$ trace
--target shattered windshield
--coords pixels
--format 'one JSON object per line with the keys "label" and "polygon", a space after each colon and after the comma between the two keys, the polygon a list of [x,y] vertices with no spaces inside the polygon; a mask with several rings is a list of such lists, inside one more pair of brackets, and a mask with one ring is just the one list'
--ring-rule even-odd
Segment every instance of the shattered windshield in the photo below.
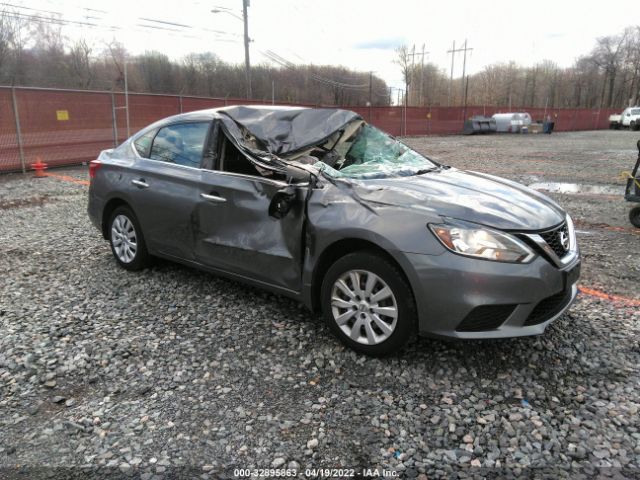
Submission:
{"label": "shattered windshield", "polygon": [[368,124],[362,124],[358,130],[348,138],[340,141],[334,148],[336,160],[330,165],[324,162],[319,162],[315,165],[328,175],[336,177],[346,177],[360,179],[369,179],[416,175],[437,168],[436,164],[387,134]]}

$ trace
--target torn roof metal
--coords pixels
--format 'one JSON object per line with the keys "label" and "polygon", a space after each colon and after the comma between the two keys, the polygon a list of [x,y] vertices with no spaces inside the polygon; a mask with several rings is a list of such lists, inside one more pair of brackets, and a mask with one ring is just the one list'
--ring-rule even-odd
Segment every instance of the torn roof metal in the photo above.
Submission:
{"label": "torn roof metal", "polygon": [[[222,120],[229,133],[235,138],[236,142],[253,150],[261,150],[279,156],[285,156],[321,144],[352,121],[362,119],[357,113],[347,110],[332,108],[314,108],[275,106],[232,106],[191,112],[172,117],[172,121],[197,120],[205,118],[218,118]],[[247,133],[253,138],[250,143]]]}
{"label": "torn roof metal", "polygon": [[245,129],[270,153],[280,156],[296,152],[322,143],[336,132],[344,128],[348,123],[361,118],[357,113],[346,110],[332,108],[312,109],[314,108],[234,106],[219,110],[218,113],[229,117],[238,125]]}

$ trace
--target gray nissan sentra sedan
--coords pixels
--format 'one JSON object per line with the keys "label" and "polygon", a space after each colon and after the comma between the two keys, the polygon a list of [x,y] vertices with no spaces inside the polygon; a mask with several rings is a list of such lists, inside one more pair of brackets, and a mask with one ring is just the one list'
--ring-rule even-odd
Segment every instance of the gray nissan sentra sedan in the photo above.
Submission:
{"label": "gray nissan sentra sedan", "polygon": [[314,311],[321,310],[332,331],[349,347],[368,354],[384,354],[398,349],[415,333],[464,339],[508,337],[539,334],[568,308],[576,296],[580,257],[572,220],[553,200],[514,182],[482,173],[458,170],[431,160],[370,125],[354,112],[336,109],[239,106],[193,112],[164,119],[145,128],[117,148],[104,151],[90,165],[89,216],[108,242],[118,264],[129,271],[143,269],[153,255],[235,279],[298,299]]}

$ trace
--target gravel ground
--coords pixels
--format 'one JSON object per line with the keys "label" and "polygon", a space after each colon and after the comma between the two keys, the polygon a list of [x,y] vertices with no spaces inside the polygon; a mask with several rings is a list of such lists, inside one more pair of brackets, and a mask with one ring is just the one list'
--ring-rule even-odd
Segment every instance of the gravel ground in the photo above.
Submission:
{"label": "gravel ground", "polygon": [[[3,266],[0,293],[0,464],[0,476],[17,478],[94,476],[216,478],[233,477],[234,468],[295,468],[302,478],[319,478],[304,468],[385,468],[404,478],[496,478],[528,476],[550,478],[640,478],[639,309],[631,303],[581,295],[573,308],[541,337],[495,341],[453,342],[420,338],[399,355],[381,359],[363,357],[341,347],[319,319],[293,301],[163,261],[139,274],[118,269],[105,243],[86,216],[86,187],[52,178],[38,179],[11,174],[0,178],[0,256]],[[533,136],[451,137],[410,138],[407,143],[453,166],[495,173],[527,183],[566,181],[622,188],[616,174],[634,164],[633,133],[608,131]],[[627,206],[620,195],[553,195],[577,220],[584,257],[583,285],[639,300],[640,237],[626,221]],[[76,167],[58,173],[84,178],[87,171]]]}

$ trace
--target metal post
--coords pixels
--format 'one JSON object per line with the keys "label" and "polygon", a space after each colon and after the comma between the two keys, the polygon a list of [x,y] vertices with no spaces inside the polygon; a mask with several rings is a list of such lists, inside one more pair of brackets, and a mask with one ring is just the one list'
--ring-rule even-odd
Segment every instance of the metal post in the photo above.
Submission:
{"label": "metal post", "polygon": [[374,73],[370,71],[369,74],[369,115],[368,122],[371,123],[372,115],[372,73]]}
{"label": "metal post", "polygon": [[118,143],[117,120],[116,111],[115,95],[113,91],[111,93],[112,114],[113,140],[114,144],[114,148],[117,147]]}
{"label": "metal post", "polygon": [[467,106],[468,86],[469,80],[467,75],[466,80],[463,76],[463,82],[465,83],[464,98],[463,119],[463,130],[464,128],[464,123],[466,120],[467,110]]}
{"label": "metal post", "polygon": [[275,103],[275,83],[273,79],[272,81],[272,105],[276,104]]}
{"label": "metal post", "polygon": [[124,73],[125,95],[125,102],[126,118],[126,122],[127,138],[131,137],[130,130],[130,124],[129,109],[128,86],[127,62],[126,57],[124,60]]}
{"label": "metal post", "polygon": [[252,98],[251,71],[250,66],[249,45],[248,22],[248,12],[249,0],[243,0],[243,11],[244,33],[245,64],[246,90],[247,100]]}
{"label": "metal post", "polygon": [[19,155],[23,174],[26,173],[26,165],[24,153],[23,146],[19,116],[19,112],[16,98],[15,87],[12,87],[12,98],[15,124],[17,141],[19,150]]}
{"label": "metal post", "polygon": [[404,107],[404,118],[403,116],[404,124],[404,134],[406,137],[407,133],[407,116],[408,96],[408,90],[405,90]]}
{"label": "metal post", "polygon": [[179,113],[183,113],[183,100],[182,95],[179,95]]}

